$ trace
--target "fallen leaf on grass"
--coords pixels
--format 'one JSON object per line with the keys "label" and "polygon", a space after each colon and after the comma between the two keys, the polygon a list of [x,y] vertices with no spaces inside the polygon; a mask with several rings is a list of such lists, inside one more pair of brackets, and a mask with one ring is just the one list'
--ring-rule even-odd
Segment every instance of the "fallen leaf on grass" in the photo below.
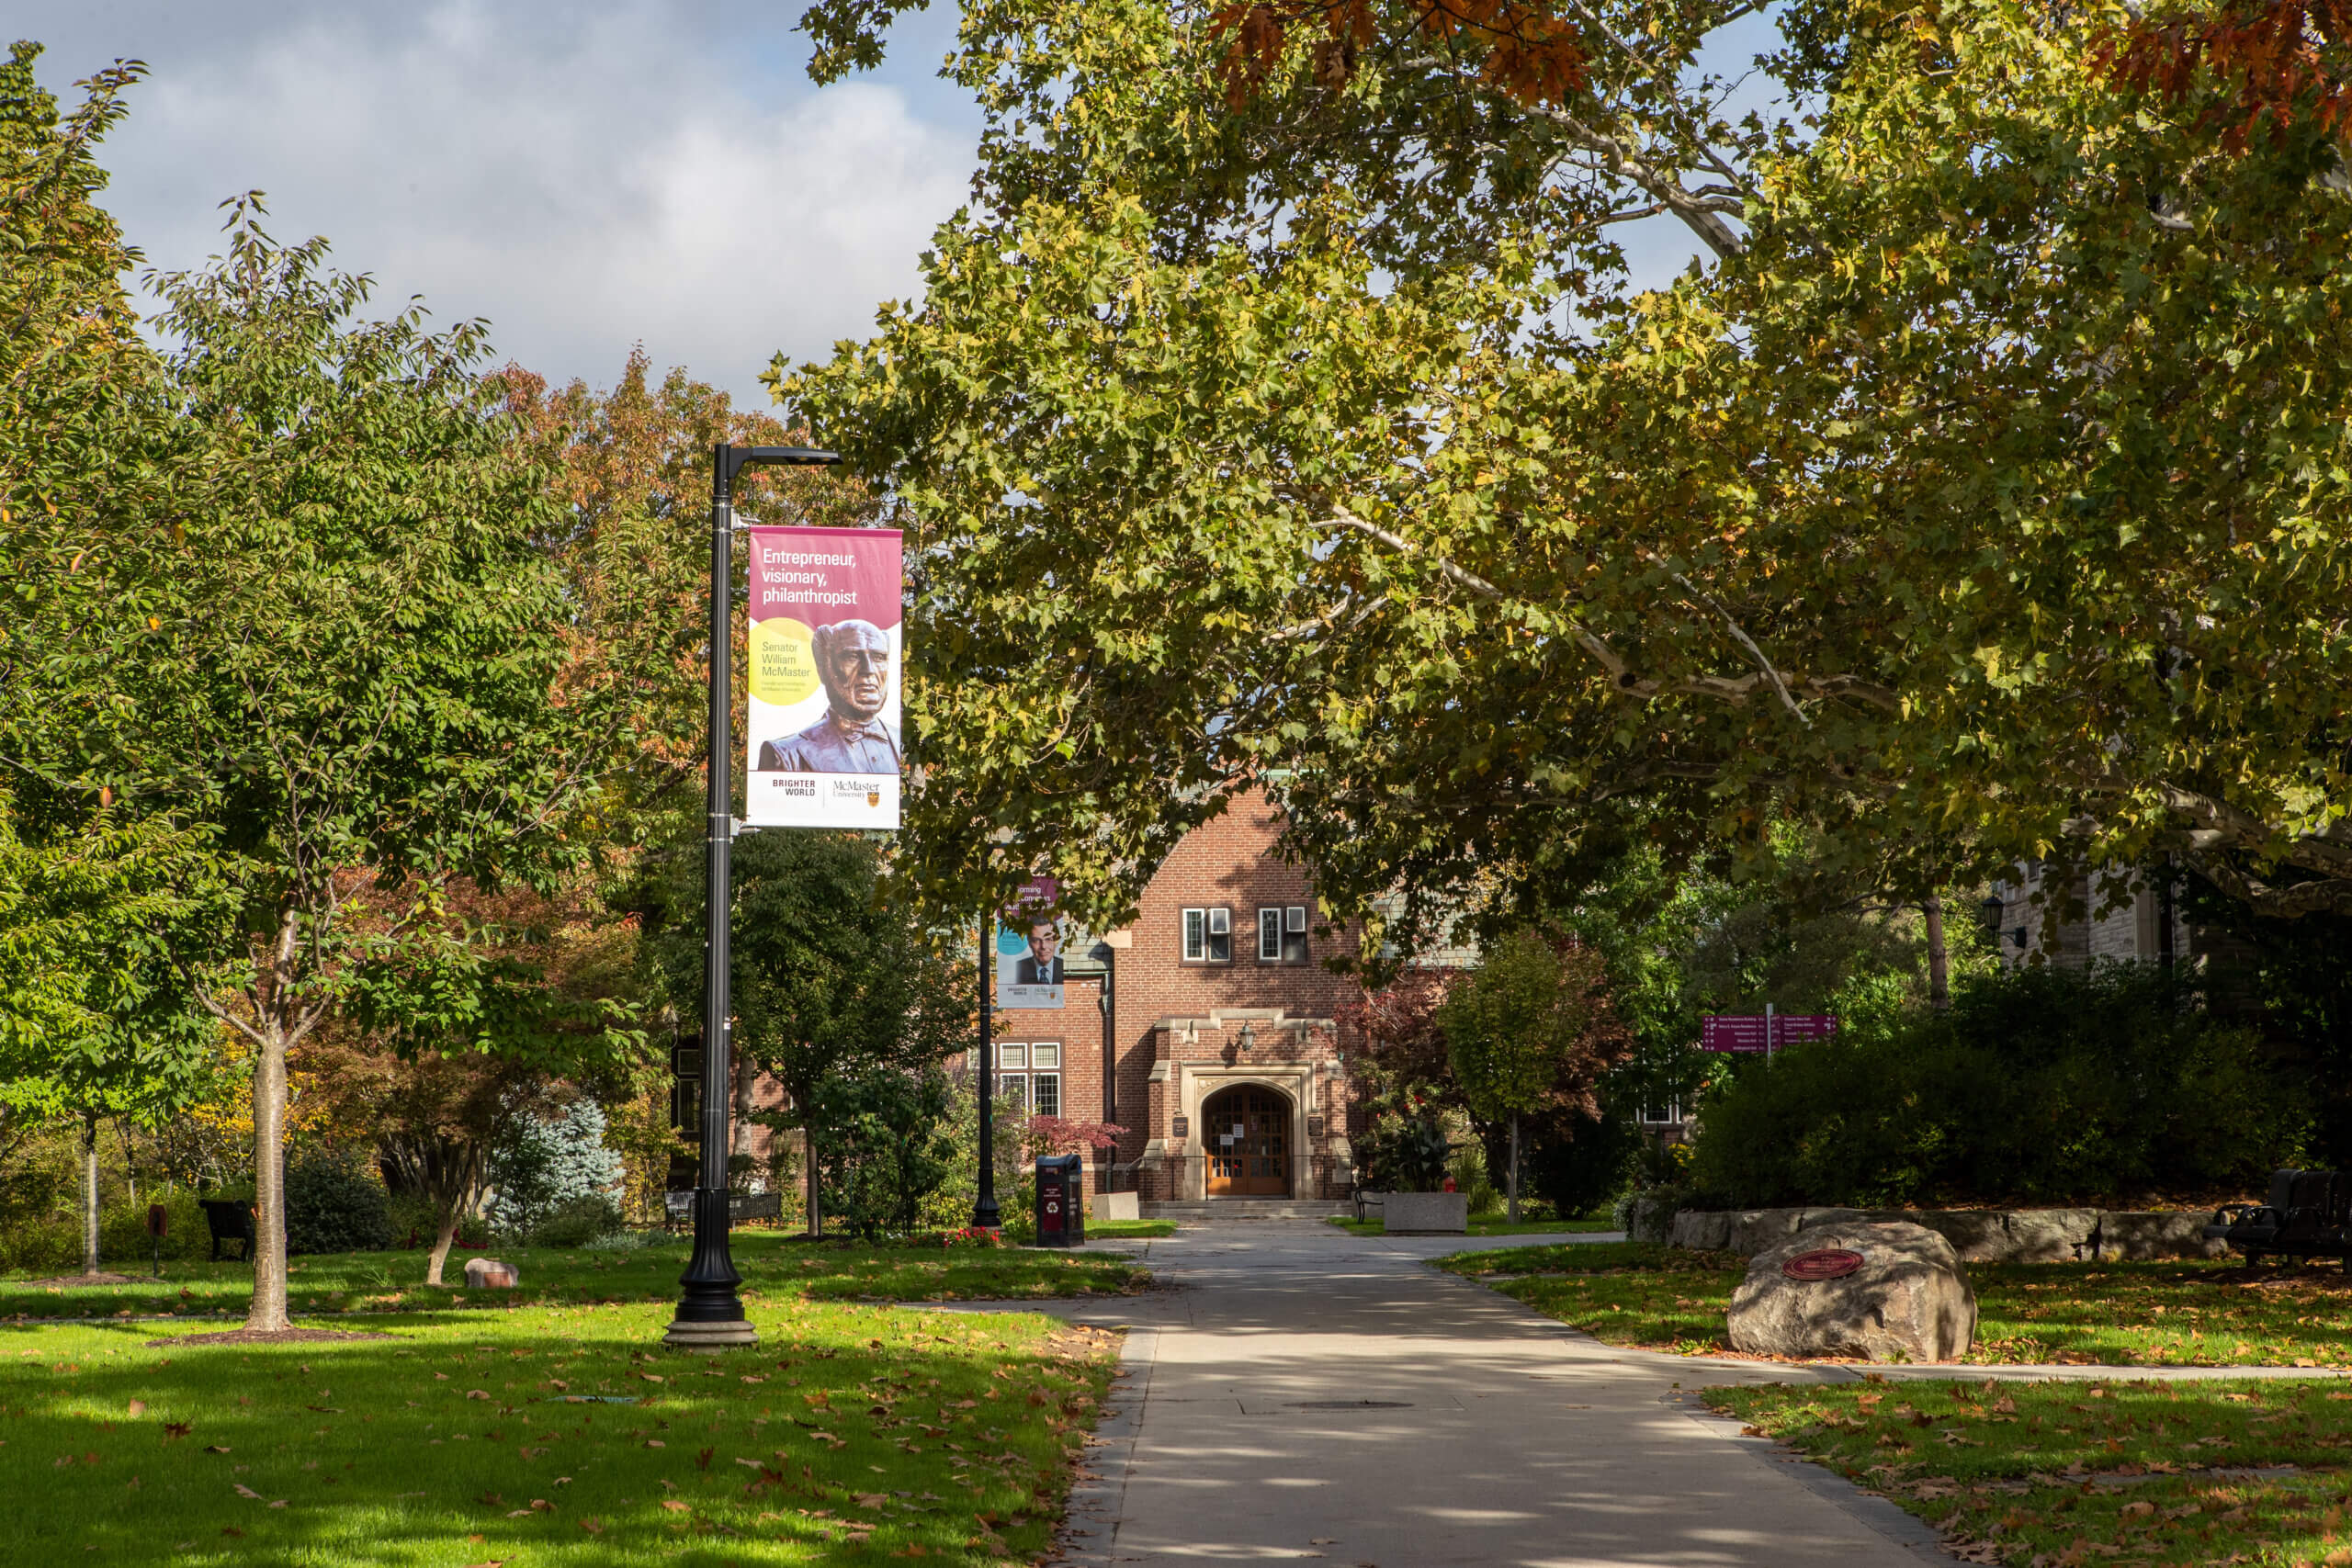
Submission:
{"label": "fallen leaf on grass", "polygon": [[163,1429],[165,1442],[172,1441],[189,1436],[193,1427],[188,1423],[166,1422]]}
{"label": "fallen leaf on grass", "polygon": [[690,1512],[690,1505],[686,1502],[675,1499],[662,1499],[660,1506],[665,1510],[675,1512]]}
{"label": "fallen leaf on grass", "polygon": [[130,1416],[134,1418],[143,1416],[148,1406],[143,1401],[135,1398],[129,1401],[127,1409]]}
{"label": "fallen leaf on grass", "polygon": [[261,1495],[241,1483],[232,1483],[234,1490],[240,1496],[250,1499],[258,1499]]}
{"label": "fallen leaf on grass", "polygon": [[465,1397],[469,1400],[480,1400],[488,1401],[492,1397],[487,1391],[476,1389],[467,1391]]}
{"label": "fallen leaf on grass", "polygon": [[600,1517],[591,1517],[581,1520],[581,1527],[585,1532],[594,1535],[602,1534],[605,1527]]}
{"label": "fallen leaf on grass", "polygon": [[216,1454],[227,1454],[232,1451],[231,1447],[217,1445],[208,1445],[204,1451]]}

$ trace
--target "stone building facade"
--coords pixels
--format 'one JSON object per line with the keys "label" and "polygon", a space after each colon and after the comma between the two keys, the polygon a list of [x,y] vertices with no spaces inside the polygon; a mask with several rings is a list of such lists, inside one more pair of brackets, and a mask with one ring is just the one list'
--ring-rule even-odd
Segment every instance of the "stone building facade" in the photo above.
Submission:
{"label": "stone building facade", "polygon": [[[2005,964],[2014,968],[2037,961],[2075,969],[2104,960],[2159,961],[2167,956],[2185,966],[2203,955],[2191,928],[2174,908],[2167,943],[2164,898],[2148,879],[2131,873],[2078,873],[2035,861],[2025,865],[2021,882],[1995,882],[1985,906],[1989,915],[1994,900],[2000,906],[1995,919],[1999,951]],[[2130,879],[2120,902],[2110,900],[2109,887],[2117,876]]]}

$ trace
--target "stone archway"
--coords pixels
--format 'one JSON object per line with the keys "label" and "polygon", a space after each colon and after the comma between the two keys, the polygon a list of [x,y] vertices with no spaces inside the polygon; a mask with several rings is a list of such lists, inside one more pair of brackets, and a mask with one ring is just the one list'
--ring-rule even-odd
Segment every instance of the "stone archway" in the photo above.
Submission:
{"label": "stone archway", "polygon": [[1202,1101],[1200,1142],[1205,1161],[1205,1195],[1211,1197],[1290,1197],[1296,1151],[1292,1148],[1293,1105],[1287,1094],[1261,1083],[1240,1083],[1223,1088]]}

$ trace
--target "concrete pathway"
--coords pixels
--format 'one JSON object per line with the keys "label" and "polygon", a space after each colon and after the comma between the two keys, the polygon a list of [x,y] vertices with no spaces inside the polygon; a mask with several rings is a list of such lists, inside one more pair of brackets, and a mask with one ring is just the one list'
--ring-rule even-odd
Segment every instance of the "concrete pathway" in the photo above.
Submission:
{"label": "concrete pathway", "polygon": [[[1462,1248],[1460,1238],[1359,1238],[1322,1224],[1209,1224],[1137,1247],[1167,1288],[1137,1298],[1067,1303],[1066,1317],[1128,1327],[1128,1367],[1072,1504],[1069,1564],[1249,1563],[1317,1559],[1353,1568],[1429,1568],[1469,1564],[1542,1568],[1668,1564],[1909,1564],[1941,1561],[1931,1534],[1895,1507],[1692,1408],[1690,1391],[1706,1384],[1845,1377],[1844,1371],[1676,1358],[1606,1347],[1482,1287],[1422,1268],[1422,1259]],[[1496,1238],[1496,1245],[1546,1245],[1558,1236]]]}

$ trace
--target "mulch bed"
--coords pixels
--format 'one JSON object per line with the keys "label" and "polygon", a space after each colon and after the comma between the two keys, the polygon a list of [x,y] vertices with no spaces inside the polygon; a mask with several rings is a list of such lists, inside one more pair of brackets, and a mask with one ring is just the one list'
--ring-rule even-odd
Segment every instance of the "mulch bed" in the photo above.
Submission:
{"label": "mulch bed", "polygon": [[11,1289],[67,1289],[78,1287],[119,1286],[133,1283],[153,1282],[143,1277],[134,1277],[110,1272],[100,1272],[94,1274],[74,1274],[31,1280],[12,1285]]}
{"label": "mulch bed", "polygon": [[167,1348],[203,1344],[277,1344],[391,1339],[399,1337],[382,1332],[342,1331],[300,1328],[269,1331],[242,1328],[233,1330],[160,1338],[146,1342],[149,1348]]}

